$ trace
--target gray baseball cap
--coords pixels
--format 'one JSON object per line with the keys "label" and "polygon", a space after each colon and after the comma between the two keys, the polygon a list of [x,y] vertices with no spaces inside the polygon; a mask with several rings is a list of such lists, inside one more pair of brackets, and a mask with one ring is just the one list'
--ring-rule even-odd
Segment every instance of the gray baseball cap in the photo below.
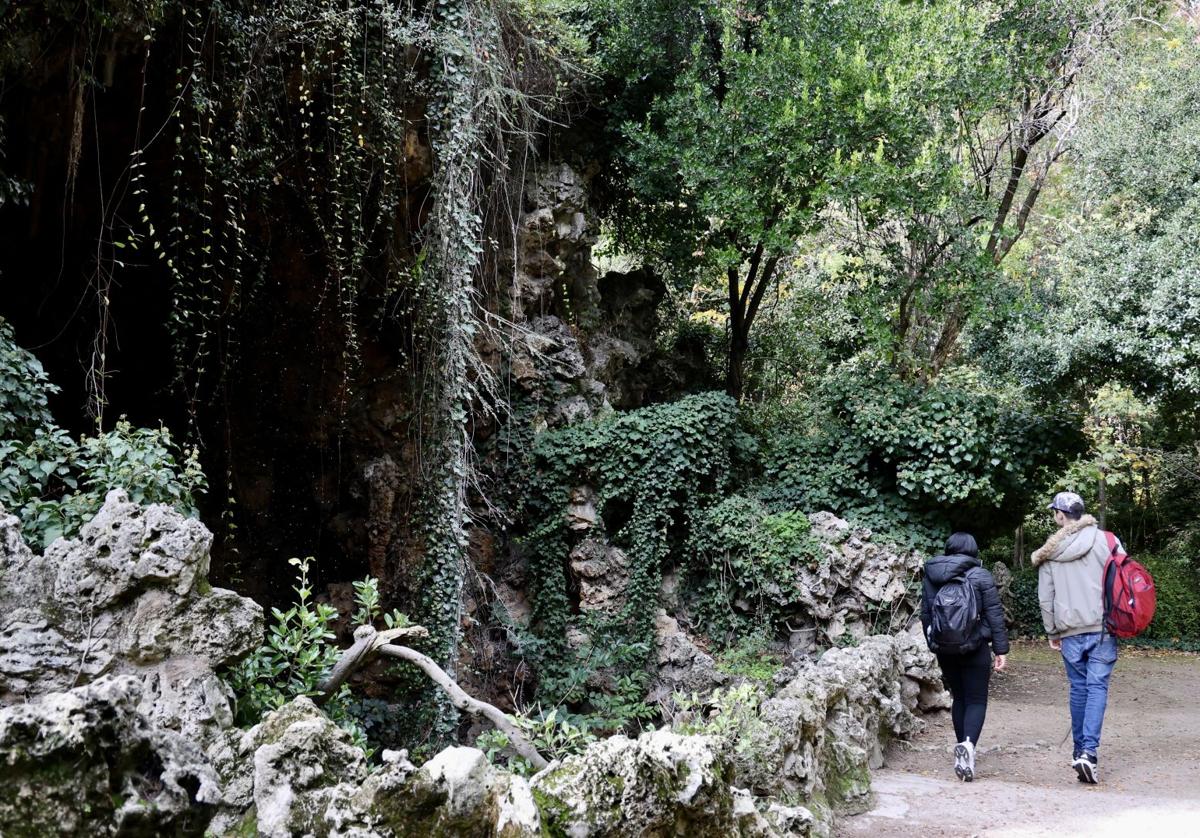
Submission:
{"label": "gray baseball cap", "polygon": [[1061,511],[1065,513],[1077,515],[1082,514],[1085,510],[1085,505],[1081,496],[1073,492],[1066,491],[1057,493],[1054,498],[1048,509]]}

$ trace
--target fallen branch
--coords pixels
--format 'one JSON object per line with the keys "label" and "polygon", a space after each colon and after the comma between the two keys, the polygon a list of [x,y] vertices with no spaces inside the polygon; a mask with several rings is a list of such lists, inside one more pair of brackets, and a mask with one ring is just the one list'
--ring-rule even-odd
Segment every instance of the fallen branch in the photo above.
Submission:
{"label": "fallen branch", "polygon": [[344,651],[330,673],[318,686],[321,693],[317,698],[317,703],[321,704],[328,700],[351,674],[368,660],[383,645],[401,638],[421,638],[428,637],[428,631],[422,626],[411,626],[394,628],[379,632],[369,625],[362,625],[356,629],[353,636],[355,641],[351,647]]}
{"label": "fallen branch", "polygon": [[411,663],[419,669],[447,694],[455,707],[476,716],[483,716],[507,736],[514,750],[537,770],[541,770],[549,764],[528,738],[503,711],[493,705],[471,697],[431,658],[406,646],[391,645],[391,641],[405,637],[424,637],[429,635],[424,627],[414,626],[378,632],[371,626],[360,626],[354,633],[355,643],[343,653],[328,676],[318,687],[321,692],[317,703],[326,701],[354,671],[377,653]]}
{"label": "fallen branch", "polygon": [[384,645],[377,650],[382,654],[409,662],[420,668],[440,688],[447,693],[455,707],[475,715],[485,717],[507,736],[516,752],[531,763],[536,770],[542,770],[548,764],[521,730],[497,707],[469,696],[445,671],[426,655],[404,646]]}

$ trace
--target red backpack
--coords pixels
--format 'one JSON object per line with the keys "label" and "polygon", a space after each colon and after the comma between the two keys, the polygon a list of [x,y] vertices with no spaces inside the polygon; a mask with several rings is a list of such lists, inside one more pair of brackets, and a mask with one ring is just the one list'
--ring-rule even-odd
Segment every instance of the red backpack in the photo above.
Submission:
{"label": "red backpack", "polygon": [[1114,534],[1106,531],[1105,535],[1110,552],[1103,571],[1104,625],[1107,632],[1118,638],[1129,638],[1140,634],[1151,623],[1156,607],[1156,592],[1154,582],[1151,575],[1144,566],[1128,557]]}

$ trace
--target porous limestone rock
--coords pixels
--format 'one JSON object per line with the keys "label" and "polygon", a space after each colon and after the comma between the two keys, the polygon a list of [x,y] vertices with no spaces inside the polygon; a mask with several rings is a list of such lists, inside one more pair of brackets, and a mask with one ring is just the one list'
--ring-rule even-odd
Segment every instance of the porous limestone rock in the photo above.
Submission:
{"label": "porous limestone rock", "polygon": [[592,744],[584,754],[568,757],[533,777],[533,792],[551,834],[565,834],[576,837],[662,835],[723,836],[739,834],[730,780],[730,764],[714,750],[712,740],[703,736],[683,736],[664,728],[645,733],[635,740],[620,735]]}
{"label": "porous limestone rock", "polygon": [[[156,808],[173,817],[171,806],[185,811],[176,788],[182,784],[194,799],[189,814],[178,815],[182,829],[195,820],[201,831],[214,812],[230,808],[218,776],[234,763],[232,693],[214,671],[239,659],[262,642],[263,614],[259,605],[230,591],[211,588],[206,581],[211,535],[201,524],[164,505],[139,506],[118,490],[109,493],[102,508],[74,539],[58,539],[41,555],[34,554],[20,538],[18,519],[0,512],[0,703],[5,719],[15,712],[22,725],[53,742],[57,723],[53,714],[30,715],[20,702],[34,699],[27,707],[64,708],[79,705],[71,714],[80,741],[70,753],[81,776],[109,777],[113,795],[122,795],[121,783],[156,788],[157,778],[142,782],[141,774],[156,775],[154,751],[187,746],[188,753],[175,761],[188,764],[186,776],[202,778],[200,785],[172,780]],[[53,816],[67,821],[94,818],[116,829],[130,817],[132,803],[99,807],[85,799],[65,796]],[[31,777],[27,763],[14,763],[9,780],[19,784]],[[97,747],[84,728],[95,725],[105,745]]]}
{"label": "porous limestone rock", "polygon": [[331,721],[306,697],[299,697],[277,710],[266,715],[260,723],[244,734],[239,751],[253,766],[252,794],[258,834],[274,838],[315,833],[323,828],[326,812],[333,801],[350,795],[356,785],[366,778],[365,754],[350,742],[349,734]]}
{"label": "porous limestone rock", "polygon": [[660,610],[655,617],[655,630],[657,677],[650,694],[650,701],[667,701],[674,692],[705,694],[728,681],[728,676],[718,670],[712,656],[700,649],[695,643],[681,628],[676,620]]}
{"label": "porous limestone rock", "polygon": [[[215,669],[235,661],[262,642],[263,620],[262,607],[229,591],[209,588],[206,578],[211,534],[199,523],[162,504],[144,507],[131,503],[123,490],[114,490],[93,520],[83,526],[78,538],[56,540],[43,555],[35,555],[19,540],[19,523],[14,516],[0,515],[0,543],[5,551],[0,557],[0,703],[73,688],[104,674],[131,673],[153,682],[150,689],[159,697],[147,708],[170,727],[182,729],[194,714],[168,700],[195,687],[207,697],[187,697],[183,700],[210,706],[213,691],[222,691],[219,682],[207,676]],[[226,718],[218,708],[213,718]]]}
{"label": "porous limestone rock", "polygon": [[852,528],[846,521],[828,512],[818,512],[809,516],[811,532],[822,541],[823,559],[812,564],[798,566],[792,590],[794,597],[789,623],[816,630],[796,638],[797,648],[807,652],[817,646],[826,647],[848,639],[856,641],[879,631],[898,631],[906,626],[915,609],[912,581],[916,579],[922,563],[921,555],[911,551],[899,551],[888,545],[874,542],[870,530]]}
{"label": "porous limestone rock", "polygon": [[139,707],[144,701],[142,680],[131,676],[102,676],[89,685],[37,697],[28,703],[0,708],[0,834],[12,838],[52,835],[202,835],[222,795],[220,780],[201,748],[189,738],[151,723]]}
{"label": "porous limestone rock", "polygon": [[868,637],[854,647],[828,649],[817,662],[801,662],[795,677],[775,695],[762,702],[759,713],[763,724],[755,726],[735,755],[737,781],[762,795],[808,800],[827,827],[832,811],[862,811],[870,800],[869,769],[881,766],[883,745],[888,738],[908,736],[920,729],[921,723],[906,704],[902,689],[904,674],[900,644],[893,637],[881,635]]}
{"label": "porous limestone rock", "polygon": [[950,708],[953,700],[943,684],[940,669],[935,655],[929,650],[922,633],[921,623],[916,620],[908,630],[895,635],[901,656],[901,664],[904,677],[902,688],[908,709],[926,712]]}
{"label": "porous limestone rock", "polygon": [[581,611],[615,613],[624,605],[626,590],[628,586],[630,561],[624,551],[599,539],[589,537],[580,542],[570,553],[570,567],[579,585],[579,606]]}
{"label": "porous limestone rock", "polygon": [[385,752],[382,768],[368,774],[363,752],[350,743],[348,734],[322,714],[309,699],[301,697],[273,712],[243,737],[239,752],[254,765],[249,790],[253,806],[240,822],[222,821],[218,824],[226,831],[249,830],[271,838],[296,835],[327,835],[333,838],[400,838],[404,836],[487,836],[491,838],[533,838],[541,834],[541,819],[527,780],[495,768],[478,748],[448,747],[417,769],[403,752]]}

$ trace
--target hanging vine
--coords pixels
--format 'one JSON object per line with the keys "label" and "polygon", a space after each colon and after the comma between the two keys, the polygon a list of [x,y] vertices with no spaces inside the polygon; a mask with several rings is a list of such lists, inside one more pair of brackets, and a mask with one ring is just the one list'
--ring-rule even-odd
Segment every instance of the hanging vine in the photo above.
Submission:
{"label": "hanging vine", "polygon": [[[340,0],[192,0],[156,7],[138,52],[144,52],[138,137],[126,170],[132,202],[108,234],[141,263],[157,262],[171,289],[167,326],[172,338],[177,390],[187,406],[194,433],[221,426],[220,414],[250,321],[241,314],[279,305],[271,295],[290,294],[298,282],[280,262],[281,246],[309,283],[302,303],[311,307],[316,341],[336,342],[339,423],[359,378],[364,333],[374,328],[414,383],[409,426],[418,456],[418,516],[423,575],[415,609],[431,632],[435,656],[453,675],[460,641],[470,504],[479,483],[473,464],[471,416],[506,409],[492,370],[478,357],[476,342],[495,320],[486,318],[481,291],[501,285],[498,250],[513,243],[525,160],[567,91],[563,81],[582,45],[554,17],[554,8],[497,0]],[[224,479],[230,511],[235,503],[236,465],[229,462]]]}

